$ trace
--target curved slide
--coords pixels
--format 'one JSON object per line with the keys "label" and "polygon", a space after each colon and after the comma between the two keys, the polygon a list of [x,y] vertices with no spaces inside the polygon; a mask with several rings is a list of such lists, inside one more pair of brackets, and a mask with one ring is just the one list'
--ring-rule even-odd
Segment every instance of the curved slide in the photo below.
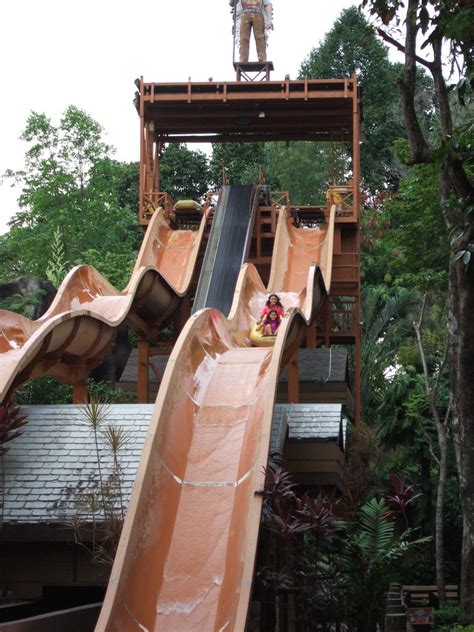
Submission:
{"label": "curved slide", "polygon": [[190,285],[206,223],[206,216],[203,217],[198,231],[171,229],[164,217],[164,211],[160,209],[153,215],[144,238],[130,281],[124,290],[119,291],[114,287],[91,266],[81,265],[73,268],[63,281],[50,308],[43,316],[35,321],[5,310],[0,310],[0,403],[7,400],[12,390],[28,379],[45,374],[75,383],[86,380],[92,369],[101,362],[114,340],[118,325],[126,321],[136,330],[146,332],[160,324],[176,307],[180,298],[185,295]]}
{"label": "curved slide", "polygon": [[[269,285],[266,289],[252,264],[244,266],[239,277],[229,318],[214,308],[202,310],[191,317],[182,332],[169,359],[153,413],[102,611],[96,629],[101,632],[127,632],[244,631],[250,597],[260,520],[261,498],[256,492],[262,489],[268,453],[275,394],[279,372],[300,343],[321,299],[330,286],[335,208],[333,206],[328,224],[320,229],[295,228],[282,208],[278,224]],[[281,324],[274,348],[255,348],[250,346],[249,333],[252,321],[257,318],[269,292],[277,292],[288,311]]]}

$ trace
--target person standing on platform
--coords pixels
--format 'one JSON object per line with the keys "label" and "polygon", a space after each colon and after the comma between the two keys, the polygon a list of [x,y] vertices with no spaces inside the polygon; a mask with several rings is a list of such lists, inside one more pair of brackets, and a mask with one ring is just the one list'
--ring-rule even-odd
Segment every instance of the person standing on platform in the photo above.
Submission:
{"label": "person standing on platform", "polygon": [[272,5],[270,0],[230,0],[230,4],[236,12],[236,28],[240,36],[240,43],[239,54],[240,62],[248,62],[249,55],[250,35],[252,28],[255,38],[257,51],[258,61],[262,62],[266,61],[266,31],[273,29],[272,18]]}

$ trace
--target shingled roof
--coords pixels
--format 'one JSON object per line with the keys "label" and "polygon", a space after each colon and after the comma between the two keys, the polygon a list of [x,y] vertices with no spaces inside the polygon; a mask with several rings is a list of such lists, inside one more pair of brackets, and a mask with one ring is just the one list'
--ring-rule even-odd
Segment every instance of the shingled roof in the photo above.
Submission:
{"label": "shingled roof", "polygon": [[[347,350],[340,348],[318,349],[308,348],[298,349],[298,357],[299,379],[302,382],[314,382],[318,383],[339,382],[343,383],[347,381]],[[280,381],[288,381],[288,371],[285,367],[280,377]]]}
{"label": "shingled roof", "polygon": [[[320,383],[337,382],[343,383],[347,381],[347,350],[340,348],[318,349],[310,348],[306,349],[299,349],[298,353],[299,373],[299,381]],[[137,351],[133,349],[121,378],[120,383],[135,383],[137,379]],[[162,376],[168,360],[168,356],[153,356],[151,360],[157,371]],[[156,383],[158,379],[154,371],[150,367],[149,372],[150,383]],[[280,375],[280,382],[287,382],[288,378],[287,368]]]}
{"label": "shingled roof", "polygon": [[345,440],[345,421],[342,417],[342,408],[341,404],[306,404],[302,405],[288,405],[287,422],[289,427],[288,440],[297,440],[336,443],[343,451]]}
{"label": "shingled roof", "polygon": [[[69,405],[27,406],[21,408],[29,419],[23,434],[9,444],[9,449],[4,458],[5,476],[4,524],[55,524],[69,522],[74,516],[81,516],[84,520],[91,516],[87,500],[92,493],[99,491],[99,477],[95,444],[93,431],[84,418],[84,406]],[[289,438],[337,443],[342,450],[341,419],[341,406],[320,404],[305,405],[295,404],[277,404],[275,407],[270,452],[282,452],[289,425]],[[127,437],[127,443],[119,453],[122,486],[121,490],[124,506],[128,503],[154,404],[115,404],[109,406],[105,423],[123,429]],[[99,437],[103,481],[111,481],[115,471],[113,455],[100,432]]]}
{"label": "shingled roof", "polygon": [[[12,441],[4,458],[5,478],[4,523],[51,523],[64,522],[78,514],[84,517],[88,513],[83,499],[100,488],[94,435],[83,414],[84,406],[66,405],[22,406],[22,410],[29,420],[21,436]],[[127,434],[128,442],[119,453],[119,461],[122,471],[122,491],[124,502],[128,502],[150,419],[153,405],[125,405],[110,405],[105,423],[122,428]],[[100,433],[99,438],[103,480],[108,481],[114,472],[113,455]]]}

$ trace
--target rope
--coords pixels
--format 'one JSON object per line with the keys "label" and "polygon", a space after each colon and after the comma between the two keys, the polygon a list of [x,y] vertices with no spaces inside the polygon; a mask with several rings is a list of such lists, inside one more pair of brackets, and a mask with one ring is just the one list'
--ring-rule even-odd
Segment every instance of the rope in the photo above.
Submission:
{"label": "rope", "polygon": [[326,383],[330,380],[332,371],[332,347],[330,347],[329,350],[330,354],[329,356],[329,360],[328,375],[324,383]]}

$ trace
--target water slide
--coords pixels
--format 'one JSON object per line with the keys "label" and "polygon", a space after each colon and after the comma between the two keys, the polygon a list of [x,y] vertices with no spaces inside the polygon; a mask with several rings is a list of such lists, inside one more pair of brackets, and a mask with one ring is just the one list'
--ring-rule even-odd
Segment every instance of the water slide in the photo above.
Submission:
{"label": "water slide", "polygon": [[6,310],[0,310],[0,403],[6,401],[13,390],[28,379],[46,374],[64,381],[77,382],[87,379],[92,369],[102,361],[113,342],[119,325],[125,321],[140,332],[159,325],[172,312],[189,289],[207,219],[203,216],[198,230],[174,230],[169,227],[163,210],[158,210],[152,217],[143,241],[130,281],[124,290],[119,291],[114,287],[91,266],[81,265],[73,268],[63,281],[50,308],[42,317],[34,321]]}
{"label": "water slide", "polygon": [[256,186],[236,185],[229,185],[222,188],[216,207],[193,305],[193,313],[205,307],[213,307],[218,309],[226,316],[231,308],[234,289],[242,266],[246,261],[249,253],[260,188]]}
{"label": "water slide", "polygon": [[[253,577],[262,501],[257,492],[263,488],[277,382],[280,371],[299,345],[323,295],[330,289],[335,207],[327,224],[319,229],[295,228],[285,209],[281,210],[277,227],[269,286],[265,288],[255,268],[250,264],[244,265],[239,276],[230,313],[227,319],[218,309],[204,309],[191,316],[172,351],[160,388],[133,489],[103,608],[95,632],[179,632],[244,631]],[[277,292],[288,311],[280,326],[274,347],[250,347],[249,333],[252,322],[257,318],[269,292]]]}

